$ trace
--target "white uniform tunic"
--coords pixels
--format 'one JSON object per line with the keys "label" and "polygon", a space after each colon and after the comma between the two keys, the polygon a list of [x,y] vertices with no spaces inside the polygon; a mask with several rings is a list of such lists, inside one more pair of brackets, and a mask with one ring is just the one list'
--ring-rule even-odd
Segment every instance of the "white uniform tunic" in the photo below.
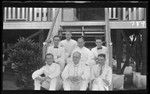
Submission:
{"label": "white uniform tunic", "polygon": [[55,63],[50,64],[52,65],[47,65],[47,64],[38,70],[36,70],[32,75],[33,80],[34,78],[34,85],[35,89],[34,87],[35,90],[40,90],[41,85],[39,81],[35,80],[35,78],[40,77],[40,75],[44,74],[46,76],[47,78],[47,76],[51,78],[50,87],[49,91],[50,90],[55,90],[56,88],[57,78],[60,74],[60,65],[59,65]]}
{"label": "white uniform tunic", "polygon": [[65,51],[65,57],[68,58],[69,54],[70,56],[72,52],[77,46],[77,42],[75,40],[71,39],[69,41],[66,39],[64,40],[62,40],[59,45],[59,46],[64,47]]}
{"label": "white uniform tunic", "polygon": [[64,90],[71,90],[71,86],[74,85],[69,81],[67,79],[68,77],[73,76],[73,77],[78,76],[82,78],[83,79],[84,79],[79,85],[78,87],[80,87],[80,90],[86,90],[88,86],[89,79],[90,75],[90,68],[84,64],[80,62],[78,65],[74,65],[73,61],[72,63],[70,63],[67,65],[62,73],[63,83]]}
{"label": "white uniform tunic", "polygon": [[92,60],[92,55],[93,57],[92,53],[88,48],[84,47],[80,48],[81,47],[77,47],[73,50],[72,54],[73,56],[73,53],[77,51],[81,53],[81,60],[80,58],[81,63],[88,64],[86,65],[90,65],[94,62],[90,61]]}
{"label": "white uniform tunic", "polygon": [[50,53],[54,55],[54,58],[55,62],[59,63],[61,67],[61,70],[63,70],[65,63],[65,57],[64,48],[62,47],[54,48],[54,46],[49,46],[47,50],[47,53]]}
{"label": "white uniform tunic", "polygon": [[[112,83],[112,71],[111,67],[110,67],[107,65],[106,64],[102,67],[101,67],[97,64],[93,66],[92,69],[92,77],[90,78],[94,79],[92,87],[92,90],[108,90],[110,86]],[[105,83],[102,79],[103,79],[107,80],[109,84],[107,86]]]}

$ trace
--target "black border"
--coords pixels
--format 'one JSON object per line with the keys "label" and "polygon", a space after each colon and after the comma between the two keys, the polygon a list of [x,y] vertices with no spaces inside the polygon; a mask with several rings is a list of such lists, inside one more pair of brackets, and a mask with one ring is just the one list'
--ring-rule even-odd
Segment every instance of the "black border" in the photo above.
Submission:
{"label": "black border", "polygon": [[[139,3],[130,3],[126,1],[127,2],[122,2],[106,1],[98,1],[95,3],[61,3],[43,2],[44,0],[43,1],[41,0],[36,1],[34,0],[28,0],[28,2],[24,1],[21,1],[17,2],[13,0],[14,1],[10,0],[4,0],[6,1],[2,1],[2,10],[4,6],[5,7],[59,7],[57,8],[62,7],[143,7],[147,8],[147,25],[148,23],[148,1],[139,1]],[[44,94],[46,93],[50,94],[51,93],[56,93],[60,94],[65,93],[82,93],[80,94],[84,93],[89,94],[93,93],[100,94],[113,94],[111,93],[118,94],[148,94],[148,90],[149,91],[147,87],[147,90],[132,90],[116,91],[84,91],[86,92],[78,91],[68,91],[70,92],[65,91],[61,92],[63,91],[46,91],[42,90],[38,91],[30,90],[1,90],[2,94],[35,94],[40,93],[38,94],[42,93]],[[148,76],[147,80],[149,78],[149,74]],[[3,17],[3,13],[1,13],[2,15]],[[94,1],[96,0],[92,0]],[[1,77],[3,77],[2,75]],[[148,86],[148,84],[146,85]],[[49,0],[46,0],[47,1]],[[148,28],[148,25],[147,26]],[[148,29],[147,30],[148,32]]]}

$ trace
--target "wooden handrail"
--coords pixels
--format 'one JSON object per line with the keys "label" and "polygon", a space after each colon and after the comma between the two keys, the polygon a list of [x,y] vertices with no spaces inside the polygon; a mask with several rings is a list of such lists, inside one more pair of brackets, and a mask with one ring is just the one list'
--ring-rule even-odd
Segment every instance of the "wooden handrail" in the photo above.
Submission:
{"label": "wooden handrail", "polygon": [[[50,44],[52,44],[52,40],[51,42],[50,40],[52,36],[52,33],[55,31],[53,30],[55,25],[56,25],[56,22],[59,14],[61,10],[59,9],[58,9],[56,14],[52,22],[52,27],[51,27],[47,37],[45,41],[46,44],[43,44],[43,51],[42,55],[43,61],[45,59],[45,55],[46,55],[47,48],[49,45]],[[58,32],[57,30],[56,32]],[[50,42],[51,43],[49,43],[49,42]]]}
{"label": "wooden handrail", "polygon": [[52,27],[51,27],[47,37],[46,42],[49,41],[50,37],[51,38],[54,27],[59,13],[60,9],[58,9],[56,16],[55,16],[53,21],[52,22]]}

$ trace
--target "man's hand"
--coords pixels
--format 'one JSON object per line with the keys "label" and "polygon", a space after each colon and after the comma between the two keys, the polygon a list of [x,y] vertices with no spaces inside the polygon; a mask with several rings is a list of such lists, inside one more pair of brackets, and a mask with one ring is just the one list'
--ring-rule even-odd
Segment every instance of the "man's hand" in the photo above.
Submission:
{"label": "man's hand", "polygon": [[96,57],[94,57],[95,62],[98,63],[98,58]]}
{"label": "man's hand", "polygon": [[73,80],[73,76],[70,76],[66,79],[69,80],[71,80],[69,81]]}
{"label": "man's hand", "polygon": [[105,85],[109,86],[109,82],[105,79],[102,79],[105,84]]}
{"label": "man's hand", "polygon": [[35,78],[35,80],[37,80],[41,82],[43,82],[45,79],[45,77],[39,77],[41,76]]}
{"label": "man's hand", "polygon": [[73,77],[72,81],[71,79],[72,83],[76,84],[80,83],[83,79],[81,77],[77,76]]}

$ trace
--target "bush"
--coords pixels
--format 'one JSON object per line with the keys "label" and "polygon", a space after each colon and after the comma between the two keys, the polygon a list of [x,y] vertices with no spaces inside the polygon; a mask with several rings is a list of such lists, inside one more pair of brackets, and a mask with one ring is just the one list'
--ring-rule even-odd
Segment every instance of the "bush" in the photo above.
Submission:
{"label": "bush", "polygon": [[20,38],[19,40],[18,38],[18,42],[14,45],[14,47],[8,50],[9,52],[9,56],[8,61],[13,64],[13,69],[15,73],[17,79],[16,84],[18,87],[23,88],[27,88],[33,86],[33,81],[31,76],[34,71],[38,69],[44,64],[42,60],[42,49],[39,44],[34,42],[34,41],[30,39]]}

